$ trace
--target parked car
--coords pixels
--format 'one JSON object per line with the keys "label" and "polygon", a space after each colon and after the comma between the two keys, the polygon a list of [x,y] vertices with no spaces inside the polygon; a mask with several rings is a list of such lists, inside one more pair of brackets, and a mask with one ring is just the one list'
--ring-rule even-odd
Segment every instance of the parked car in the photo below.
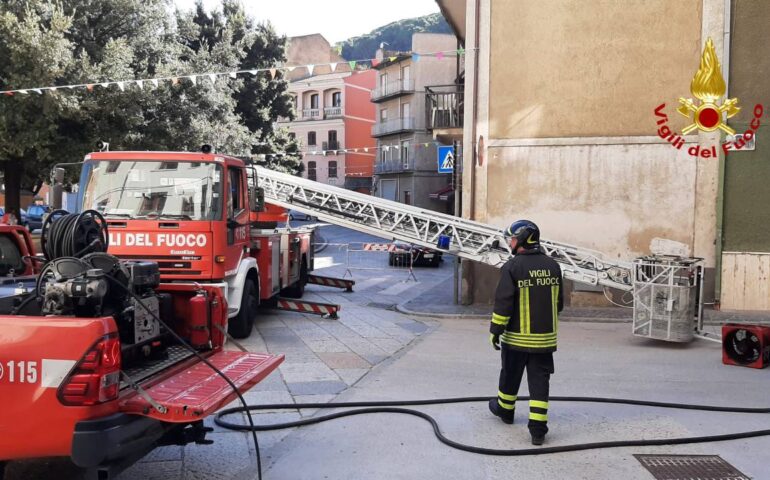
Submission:
{"label": "parked car", "polygon": [[311,221],[316,219],[312,216],[305,213],[294,210],[288,210],[288,216],[289,220],[296,220]]}
{"label": "parked car", "polygon": [[27,210],[28,228],[31,232],[38,229],[42,229],[42,224],[44,220],[46,215],[51,212],[51,207],[47,205],[30,205]]}
{"label": "parked car", "polygon": [[411,262],[411,266],[424,266],[439,267],[443,253],[429,248],[401,243],[395,243],[395,249],[389,252],[389,258],[388,262],[389,266],[406,267],[410,266],[410,257],[412,257]]}
{"label": "parked car", "polygon": [[[24,209],[20,209],[21,218],[19,219],[18,224],[25,227],[26,228],[28,228],[28,218],[27,211]],[[1,218],[5,214],[5,210],[4,206],[0,206],[0,216]]]}

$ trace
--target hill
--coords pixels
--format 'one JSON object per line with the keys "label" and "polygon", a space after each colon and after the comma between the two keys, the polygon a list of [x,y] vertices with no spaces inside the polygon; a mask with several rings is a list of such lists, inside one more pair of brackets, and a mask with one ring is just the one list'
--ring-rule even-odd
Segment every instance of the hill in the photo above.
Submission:
{"label": "hill", "polygon": [[341,48],[341,56],[348,60],[354,60],[374,58],[376,51],[382,42],[386,43],[386,49],[393,51],[409,51],[411,47],[411,38],[413,33],[423,32],[428,33],[452,33],[451,28],[440,13],[430,14],[430,15],[397,21],[378,28],[367,34],[351,38],[336,45]]}

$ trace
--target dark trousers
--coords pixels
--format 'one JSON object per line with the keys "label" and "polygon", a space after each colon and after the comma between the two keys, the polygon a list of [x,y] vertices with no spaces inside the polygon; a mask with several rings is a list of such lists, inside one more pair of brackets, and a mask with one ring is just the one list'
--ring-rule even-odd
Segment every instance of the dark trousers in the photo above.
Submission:
{"label": "dark trousers", "polygon": [[530,399],[529,406],[529,421],[528,425],[530,432],[534,437],[544,435],[548,432],[547,419],[550,374],[554,373],[553,353],[531,353],[514,350],[503,346],[502,351],[502,366],[499,383],[498,401],[500,406],[508,411],[513,415],[518,391],[526,367]]}

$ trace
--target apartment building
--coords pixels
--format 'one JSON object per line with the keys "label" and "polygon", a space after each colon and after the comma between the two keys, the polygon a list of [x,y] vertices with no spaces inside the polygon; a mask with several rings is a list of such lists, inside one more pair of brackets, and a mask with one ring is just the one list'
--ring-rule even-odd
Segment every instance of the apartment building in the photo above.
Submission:
{"label": "apartment building", "polygon": [[293,121],[279,119],[279,126],[285,126],[300,141],[303,151],[304,177],[309,179],[366,193],[371,193],[374,158],[374,141],[370,135],[370,129],[374,121],[374,106],[368,101],[375,82],[375,72],[371,70],[358,71],[346,71],[315,75],[290,81],[289,91],[294,99],[297,118]]}
{"label": "apartment building", "polygon": [[451,214],[453,207],[453,195],[450,175],[437,173],[437,146],[429,127],[435,110],[426,106],[426,87],[453,85],[457,80],[457,70],[454,58],[423,54],[452,51],[457,48],[457,41],[453,35],[418,33],[412,36],[412,47],[410,52],[388,52],[381,49],[377,52],[377,58],[380,62],[375,68],[377,73],[376,86],[371,93],[371,100],[376,109],[376,124],[371,127],[371,136],[377,139],[377,157],[375,165],[374,191],[376,196]]}
{"label": "apartment building", "polygon": [[[720,131],[683,133],[683,149],[674,148],[659,132],[655,109],[665,103],[671,131],[681,132],[690,122],[676,111],[679,97],[692,97],[691,84],[707,40],[712,38],[726,86],[726,98],[737,98],[744,109],[725,122],[740,134],[750,128],[756,104],[768,106],[770,57],[757,54],[764,32],[763,22],[770,16],[770,3],[762,0],[701,0],[626,2],[581,2],[574,0],[554,0],[547,2],[509,2],[486,0],[436,0],[466,51],[465,70],[474,74],[465,81],[463,184],[462,195],[463,217],[503,227],[519,217],[537,221],[546,238],[601,251],[609,257],[629,260],[649,253],[652,239],[667,238],[688,246],[691,255],[705,259],[704,301],[720,304],[723,309],[770,310],[770,211],[766,208],[770,195],[766,186],[770,173],[770,151],[759,130],[755,146],[724,155],[718,145],[729,139]],[[470,262],[463,265],[464,301],[489,302],[498,276],[493,270]],[[710,158],[689,154],[697,148],[708,151],[716,144],[716,154]],[[602,18],[601,28],[585,28]],[[603,300],[601,291],[592,295]]]}

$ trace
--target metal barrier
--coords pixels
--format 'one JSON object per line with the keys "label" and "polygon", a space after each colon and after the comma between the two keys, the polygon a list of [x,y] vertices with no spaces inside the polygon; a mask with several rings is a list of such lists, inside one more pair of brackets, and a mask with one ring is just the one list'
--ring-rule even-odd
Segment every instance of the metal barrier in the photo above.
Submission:
{"label": "metal barrier", "polygon": [[417,281],[416,277],[413,270],[414,256],[414,251],[411,247],[409,250],[398,248],[397,244],[385,243],[350,243],[347,248],[346,269],[343,279],[348,276],[353,277],[352,270],[375,270],[402,269],[407,272],[407,282],[412,280]]}

